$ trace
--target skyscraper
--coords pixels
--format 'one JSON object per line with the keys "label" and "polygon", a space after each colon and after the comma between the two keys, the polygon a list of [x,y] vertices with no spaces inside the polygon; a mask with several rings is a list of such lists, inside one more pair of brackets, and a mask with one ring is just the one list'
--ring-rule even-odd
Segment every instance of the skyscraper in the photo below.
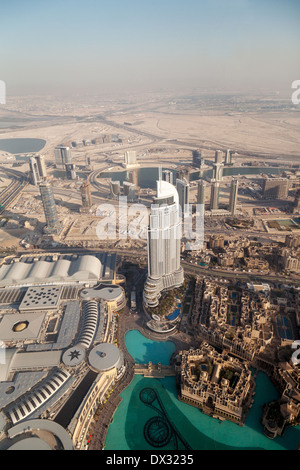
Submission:
{"label": "skyscraper", "polygon": [[169,170],[163,170],[162,173],[162,178],[163,180],[168,182],[172,184],[173,184],[173,172]]}
{"label": "skyscraper", "polygon": [[236,211],[237,202],[238,192],[238,187],[239,183],[237,179],[233,179],[231,183],[230,197],[229,202],[229,211],[230,211],[232,215],[234,215]]}
{"label": "skyscraper", "polygon": [[83,183],[80,188],[81,195],[82,201],[82,212],[89,212],[92,206],[92,201],[90,185],[88,178],[87,181],[83,182]]}
{"label": "skyscraper", "polygon": [[233,151],[232,151],[228,149],[227,148],[225,155],[225,165],[232,165],[232,159]]}
{"label": "skyscraper", "polygon": [[32,184],[37,185],[43,181],[47,178],[47,172],[44,157],[40,155],[38,155],[34,157],[30,157],[29,163],[31,178]]}
{"label": "skyscraper", "polygon": [[202,167],[204,164],[204,159],[200,150],[194,150],[192,151],[193,161],[193,166],[197,167],[198,168]]}
{"label": "skyscraper", "polygon": [[75,180],[76,178],[76,174],[75,165],[73,164],[67,164],[66,163],[65,168],[67,179],[71,180]]}
{"label": "skyscraper", "polygon": [[206,184],[204,180],[199,180],[201,181],[198,181],[197,201],[197,204],[201,204],[205,205],[205,194]]}
{"label": "skyscraper", "polygon": [[110,192],[111,196],[113,199],[117,199],[119,197],[120,193],[120,181],[115,181],[111,180],[110,183]]}
{"label": "skyscraper", "polygon": [[29,161],[29,165],[30,171],[31,181],[33,185],[38,185],[41,181],[42,183],[42,179],[40,175],[37,162],[35,158],[36,157],[30,157]]}
{"label": "skyscraper", "polygon": [[293,211],[291,212],[296,213],[298,213],[296,214],[300,213],[300,192],[299,188],[296,192],[293,205]]}
{"label": "skyscraper", "polygon": [[56,206],[52,189],[51,185],[48,183],[41,183],[39,186],[41,196],[46,220],[46,226],[45,230],[46,232],[55,234],[59,233],[59,224]]}
{"label": "skyscraper", "polygon": [[219,150],[218,149],[215,153],[215,163],[223,163],[223,152]]}
{"label": "skyscraper", "polygon": [[124,194],[128,199],[128,201],[132,202],[135,200],[136,196],[136,188],[135,184],[125,181],[123,184]]}
{"label": "skyscraper", "polygon": [[136,151],[126,151],[124,157],[124,161],[125,167],[136,166],[137,162],[136,155]]}
{"label": "skyscraper", "polygon": [[93,166],[91,162],[91,158],[90,157],[86,155],[85,158],[85,168],[87,171],[91,171],[93,170]]}
{"label": "skyscraper", "polygon": [[220,186],[218,181],[214,180],[212,181],[211,192],[210,209],[213,210],[217,210],[219,207],[219,186]]}
{"label": "skyscraper", "polygon": [[218,162],[213,164],[213,179],[214,179],[218,181],[222,181],[223,175],[223,170],[224,166],[223,163]]}
{"label": "skyscraper", "polygon": [[68,164],[72,164],[72,160],[71,149],[68,147],[61,146],[57,146],[54,151],[56,168],[65,169],[65,165]]}
{"label": "skyscraper", "polygon": [[176,188],[178,195],[179,201],[179,205],[181,209],[181,213],[184,214],[188,212],[189,196],[189,185],[185,179],[176,179]]}
{"label": "skyscraper", "polygon": [[190,181],[190,169],[186,167],[178,167],[176,173],[176,178],[181,180],[185,180],[188,184]]}
{"label": "skyscraper", "polygon": [[127,172],[127,178],[126,178],[129,182],[134,184],[137,188],[138,186],[138,169],[134,169]]}
{"label": "skyscraper", "polygon": [[41,177],[45,179],[47,178],[47,171],[45,162],[44,157],[43,155],[36,155],[35,158],[37,162],[39,171]]}
{"label": "skyscraper", "polygon": [[156,307],[159,303],[159,299],[163,291],[173,289],[182,285],[184,278],[183,270],[180,264],[181,229],[181,221],[179,213],[179,205],[178,194],[175,187],[171,184],[160,179],[157,183],[157,195],[151,208],[148,231],[148,276],[144,288],[144,303],[146,307]]}

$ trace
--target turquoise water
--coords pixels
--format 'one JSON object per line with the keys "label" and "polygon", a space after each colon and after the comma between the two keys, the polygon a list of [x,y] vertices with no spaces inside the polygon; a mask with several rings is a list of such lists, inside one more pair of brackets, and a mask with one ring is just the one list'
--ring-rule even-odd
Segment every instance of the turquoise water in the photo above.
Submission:
{"label": "turquoise water", "polygon": [[[176,450],[188,448],[194,450],[231,450],[257,449],[274,450],[291,450],[296,449],[300,441],[300,426],[291,428],[286,431],[283,438],[278,437],[272,441],[263,435],[263,428],[260,422],[262,414],[262,405],[279,397],[277,391],[264,373],[259,372],[256,379],[256,392],[253,405],[248,414],[244,428],[227,421],[223,422],[205,415],[199,410],[178,400],[176,386],[176,380],[173,376],[162,379],[154,379],[136,375],[133,381],[121,394],[122,401],[114,415],[113,421],[108,430],[105,446],[106,450],[151,450],[155,449]],[[147,339],[137,331],[131,331],[126,334],[125,341],[129,352],[137,362],[158,362],[157,358],[160,357],[162,363],[168,363],[168,359],[176,347],[170,342],[153,342]]]}
{"label": "turquoise water", "polygon": [[153,341],[143,336],[138,330],[132,330],[127,333],[125,338],[126,346],[128,351],[134,359],[136,363],[141,364],[147,363],[150,361],[155,364],[159,362],[164,365],[168,365],[170,361],[170,357],[175,350],[175,344],[170,341],[161,342],[157,341]]}
{"label": "turquoise water", "polygon": [[[110,178],[118,181],[122,184],[126,181],[130,181],[130,173],[136,173],[138,184],[141,188],[147,188],[156,189],[156,182],[159,177],[159,169],[154,167],[146,167],[144,168],[140,168],[136,170],[126,171],[127,170],[106,172],[101,173],[100,178]],[[263,167],[248,167],[225,167],[223,173],[224,176],[242,175],[257,175],[263,173],[277,175],[284,171],[284,168],[271,167],[267,168]],[[191,181],[195,181],[202,177],[205,178],[211,178],[213,173],[212,169],[207,169],[202,172],[197,172],[191,173],[190,178]],[[173,180],[175,183],[176,177],[176,170],[169,169],[173,174]]]}

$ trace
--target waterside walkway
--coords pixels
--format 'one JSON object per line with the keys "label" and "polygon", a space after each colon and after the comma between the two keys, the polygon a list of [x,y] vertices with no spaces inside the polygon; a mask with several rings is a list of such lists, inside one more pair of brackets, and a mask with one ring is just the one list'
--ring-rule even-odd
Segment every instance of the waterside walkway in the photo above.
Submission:
{"label": "waterside walkway", "polygon": [[134,369],[135,374],[142,375],[146,377],[153,378],[164,378],[168,376],[174,376],[176,375],[174,367],[165,365],[155,364],[150,363],[148,364],[135,364]]}
{"label": "waterside walkway", "polygon": [[[123,377],[115,385],[113,391],[106,403],[103,404],[103,408],[95,427],[94,432],[89,445],[89,450],[100,450],[104,448],[108,428],[115,412],[122,400],[120,396],[122,392],[132,381],[140,366],[146,367],[148,372],[148,365],[136,365],[134,360],[128,352],[125,343],[125,336],[128,331],[133,330],[137,330],[147,338],[157,341],[162,341],[171,340],[175,345],[177,351],[191,347],[191,339],[180,333],[173,335],[160,335],[152,333],[145,325],[145,320],[141,315],[135,314],[131,314],[127,311],[119,316],[118,347],[123,351],[126,367],[126,371]],[[164,375],[159,376],[158,366],[156,365],[157,370],[154,370],[158,375],[148,375],[148,376],[160,378],[167,375],[175,375],[174,369],[171,370],[168,366],[160,366],[164,371]]]}

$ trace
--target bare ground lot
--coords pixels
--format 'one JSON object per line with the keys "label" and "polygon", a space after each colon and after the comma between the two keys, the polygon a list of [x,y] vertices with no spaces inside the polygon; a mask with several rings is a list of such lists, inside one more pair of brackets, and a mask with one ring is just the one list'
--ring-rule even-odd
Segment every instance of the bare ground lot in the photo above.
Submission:
{"label": "bare ground lot", "polygon": [[[279,97],[205,95],[193,96],[173,96],[157,95],[135,98],[128,96],[123,100],[113,99],[84,101],[70,104],[48,97],[47,101],[36,98],[16,99],[0,111],[0,128],[2,121],[14,119],[27,119],[25,128],[1,129],[0,139],[15,138],[36,138],[45,139],[47,143],[42,152],[49,158],[53,159],[53,148],[60,143],[67,144],[74,140],[90,139],[102,134],[121,134],[125,145],[106,144],[84,148],[79,154],[85,152],[123,152],[125,146],[133,148],[150,147],[155,139],[157,144],[172,149],[176,144],[176,140],[192,148],[217,149],[231,149],[237,152],[247,152],[259,155],[281,157],[285,156],[292,161],[300,159],[300,108],[292,107],[289,99],[283,100]],[[145,135],[137,132],[145,132]]]}
{"label": "bare ground lot", "polygon": [[[290,113],[275,114],[268,113],[225,115],[216,115],[198,116],[194,114],[189,116],[185,114],[180,115],[143,114],[142,120],[138,121],[138,115],[127,115],[125,120],[135,122],[134,128],[156,134],[166,139],[187,140],[191,142],[205,141],[213,147],[228,148],[238,151],[249,151],[254,153],[291,155],[300,157],[300,113]],[[114,115],[114,120],[119,123],[124,122],[124,115],[120,116]]]}

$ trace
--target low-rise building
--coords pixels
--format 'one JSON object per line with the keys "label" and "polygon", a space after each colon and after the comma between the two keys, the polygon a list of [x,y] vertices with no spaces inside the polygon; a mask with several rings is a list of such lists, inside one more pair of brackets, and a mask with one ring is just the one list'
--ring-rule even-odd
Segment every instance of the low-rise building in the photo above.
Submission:
{"label": "low-rise building", "polygon": [[180,399],[192,405],[200,408],[204,413],[215,417],[219,417],[243,425],[250,405],[255,385],[251,372],[247,365],[241,361],[228,355],[227,353],[220,354],[211,346],[203,342],[199,349],[180,352],[177,361],[176,369],[180,376]]}

